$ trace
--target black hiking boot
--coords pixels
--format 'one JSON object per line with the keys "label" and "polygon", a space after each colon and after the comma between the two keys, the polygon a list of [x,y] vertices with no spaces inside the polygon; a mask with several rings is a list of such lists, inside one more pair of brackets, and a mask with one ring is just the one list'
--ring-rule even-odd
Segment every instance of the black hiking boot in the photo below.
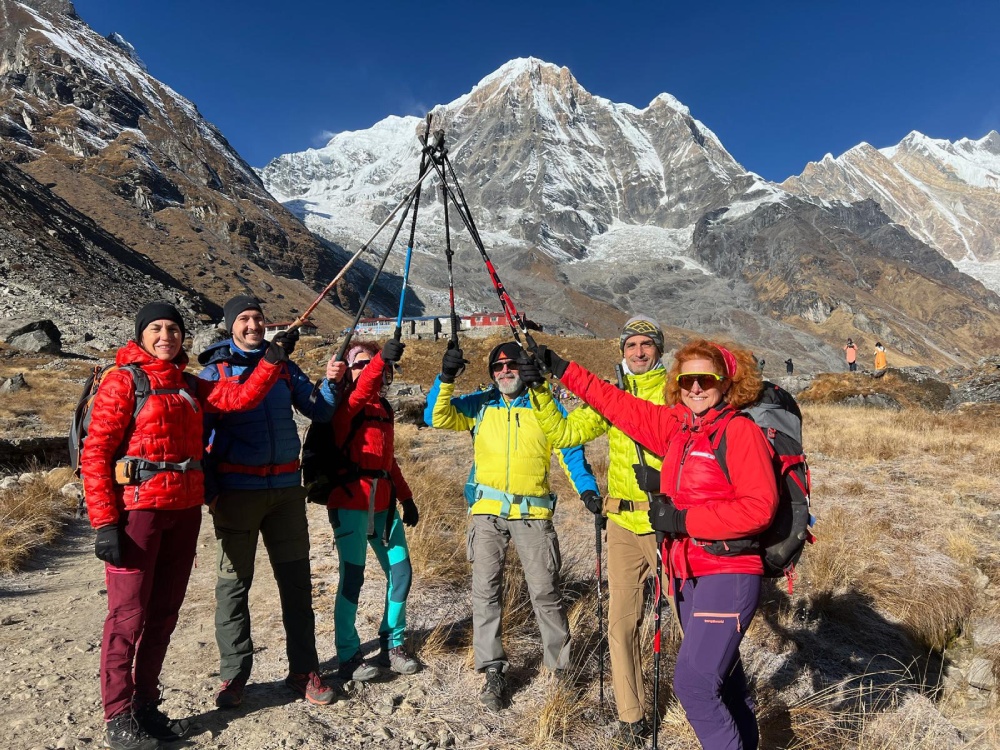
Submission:
{"label": "black hiking boot", "polygon": [[134,709],[134,716],[144,730],[153,737],[162,742],[173,742],[184,738],[190,730],[191,722],[186,719],[171,719],[158,708],[161,701],[157,700],[143,705],[136,705]]}
{"label": "black hiking boot", "polygon": [[113,750],[159,750],[163,745],[154,737],[150,736],[137,720],[131,711],[126,711],[107,722],[106,737],[108,746]]}
{"label": "black hiking boot", "polygon": [[625,747],[637,748],[641,748],[645,746],[647,738],[651,736],[651,725],[644,717],[635,722],[620,722],[619,735],[619,739]]}
{"label": "black hiking boot", "polygon": [[480,703],[487,709],[493,712],[499,712],[505,708],[506,679],[500,666],[491,666],[486,669],[485,683],[479,697]]}

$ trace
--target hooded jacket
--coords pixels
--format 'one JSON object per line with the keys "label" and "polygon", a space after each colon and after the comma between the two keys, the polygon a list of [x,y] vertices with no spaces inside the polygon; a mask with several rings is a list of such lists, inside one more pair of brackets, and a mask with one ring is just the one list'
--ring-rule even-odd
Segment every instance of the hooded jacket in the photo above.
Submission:
{"label": "hooded jacket", "polygon": [[183,375],[189,358],[184,351],[172,361],[158,360],[132,340],[115,355],[117,366],[138,365],[148,377],[152,390],[170,390],[174,393],[152,394],[132,422],[135,400],[135,382],[128,370],[112,370],[105,375],[95,396],[91,422],[81,457],[81,469],[89,517],[94,528],[117,522],[123,510],[182,510],[204,503],[203,470],[163,471],[136,485],[118,485],[114,479],[114,466],[121,444],[125,445],[124,455],[154,462],[178,463],[201,460],[203,452],[203,413],[247,409],[259,404],[279,374],[279,368],[264,361],[244,383],[196,381],[197,392]]}
{"label": "hooded jacket", "polygon": [[[281,364],[278,379],[261,403],[252,409],[238,413],[206,415],[204,436],[208,449],[205,462],[206,482],[206,499],[211,500],[219,491],[273,489],[300,486],[301,474],[297,464],[301,448],[298,427],[294,421],[293,407],[306,417],[321,423],[329,422],[334,411],[335,393],[325,378],[317,388],[295,363],[289,361]],[[236,346],[231,338],[211,346],[199,355],[199,362],[205,366],[198,378],[209,381],[239,382],[246,379],[262,360],[266,347],[247,352]]]}

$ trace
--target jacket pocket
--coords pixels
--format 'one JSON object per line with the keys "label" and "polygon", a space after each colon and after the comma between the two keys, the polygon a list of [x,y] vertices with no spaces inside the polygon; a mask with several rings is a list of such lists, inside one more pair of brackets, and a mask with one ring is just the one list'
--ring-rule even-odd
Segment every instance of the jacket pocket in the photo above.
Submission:
{"label": "jacket pocket", "polygon": [[466,540],[466,558],[469,563],[473,563],[475,558],[474,550],[475,528],[474,524],[470,523],[467,531]]}

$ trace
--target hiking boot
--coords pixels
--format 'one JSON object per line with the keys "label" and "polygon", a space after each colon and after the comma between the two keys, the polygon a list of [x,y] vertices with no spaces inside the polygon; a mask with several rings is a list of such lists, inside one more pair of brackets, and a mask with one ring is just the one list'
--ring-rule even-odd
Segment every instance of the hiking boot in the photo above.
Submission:
{"label": "hiking boot", "polygon": [[398,646],[387,650],[383,649],[380,653],[377,662],[379,666],[390,669],[394,672],[401,675],[410,675],[414,674],[420,670],[421,666],[420,662],[406,652],[402,646]]}
{"label": "hiking boot", "polygon": [[506,680],[501,667],[497,666],[491,666],[486,669],[485,683],[479,697],[481,704],[489,710],[495,712],[501,711],[505,706],[505,699],[504,695],[506,688]]}
{"label": "hiking boot", "polygon": [[360,651],[358,651],[344,663],[339,666],[337,672],[338,677],[345,681],[365,682],[377,678],[380,673],[377,667],[364,663],[364,659]]}
{"label": "hiking boot", "polygon": [[620,722],[619,735],[620,741],[627,747],[634,747],[639,748],[645,746],[646,740],[651,735],[651,727],[649,722],[644,717],[635,722]]}
{"label": "hiking boot", "polygon": [[154,737],[150,736],[137,720],[131,711],[126,711],[107,722],[106,737],[108,746],[113,750],[158,750],[162,747],[160,742]]}
{"label": "hiking boot", "polygon": [[184,738],[190,730],[191,722],[186,719],[172,720],[157,707],[161,701],[157,701],[135,706],[134,711],[135,718],[147,733],[161,742],[172,742]]}
{"label": "hiking boot", "polygon": [[328,705],[334,701],[335,693],[333,688],[323,683],[318,673],[314,671],[306,674],[289,673],[285,680],[286,685],[300,694],[310,703],[317,705]]}
{"label": "hiking boot", "polygon": [[242,677],[237,677],[232,679],[224,681],[221,685],[215,697],[215,705],[219,708],[236,708],[242,704],[246,682],[246,678]]}

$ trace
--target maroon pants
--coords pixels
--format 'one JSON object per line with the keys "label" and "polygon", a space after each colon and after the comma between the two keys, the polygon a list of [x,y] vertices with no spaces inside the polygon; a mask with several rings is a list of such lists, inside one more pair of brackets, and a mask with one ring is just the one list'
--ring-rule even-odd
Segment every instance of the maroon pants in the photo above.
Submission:
{"label": "maroon pants", "polygon": [[106,564],[106,578],[108,597],[108,614],[104,626],[101,656],[101,691],[106,721],[130,709],[134,701],[141,703],[151,702],[159,698],[159,676],[171,635],[175,627],[194,559],[203,509],[199,506],[184,510],[135,510],[127,513],[121,538],[122,568]]}

